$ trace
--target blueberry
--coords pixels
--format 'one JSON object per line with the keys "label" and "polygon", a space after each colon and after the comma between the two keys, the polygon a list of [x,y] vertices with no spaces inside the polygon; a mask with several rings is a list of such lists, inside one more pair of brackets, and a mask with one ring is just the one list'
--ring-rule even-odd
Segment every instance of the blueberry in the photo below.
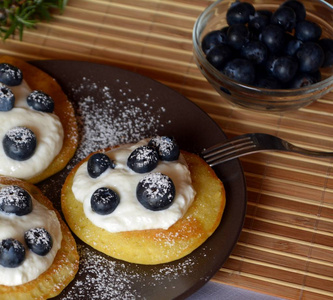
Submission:
{"label": "blueberry", "polygon": [[230,78],[241,83],[249,84],[253,84],[253,83],[255,79],[255,69],[253,63],[248,60],[240,58],[237,58],[232,60],[226,64],[223,70],[223,74],[224,74]]}
{"label": "blueberry", "polygon": [[28,230],[24,234],[25,241],[29,249],[36,254],[42,256],[44,256],[49,253],[53,245],[53,241],[51,236],[50,233],[44,228],[39,227]]}
{"label": "blueberry", "polygon": [[114,169],[115,168],[115,164],[106,154],[102,153],[96,153],[91,156],[88,161],[87,166],[87,170],[90,177],[95,178],[99,177],[103,172],[110,168]]}
{"label": "blueberry", "polygon": [[[226,35],[226,29],[221,29],[223,30],[215,30],[210,32],[205,35],[202,41],[201,46],[204,53],[207,54],[210,50],[216,46],[221,44],[226,43],[227,36]],[[224,27],[227,28],[229,27]]]}
{"label": "blueberry", "polygon": [[9,87],[0,85],[0,111],[9,111],[14,107],[15,97],[15,96],[12,91]]}
{"label": "blueberry", "polygon": [[237,50],[240,50],[242,46],[249,42],[250,38],[250,33],[247,27],[243,24],[236,24],[231,26],[230,26],[227,33],[227,41],[228,45]]}
{"label": "blueberry", "polygon": [[151,173],[147,175],[142,179],[138,183],[136,191],[136,195],[139,202],[146,208],[154,211],[158,211],[166,209],[171,206],[174,200],[176,191],[173,181],[168,176],[158,172],[156,173]]}
{"label": "blueberry", "polygon": [[3,139],[3,148],[7,156],[15,160],[19,161],[23,161],[29,159],[34,153],[37,143],[35,134],[29,129],[25,127],[15,127],[7,131]]}
{"label": "blueberry", "polygon": [[332,39],[324,38],[320,40],[319,39],[318,43],[322,48],[324,52],[325,56],[324,63],[323,61],[322,67],[328,67],[333,65],[333,41]]}
{"label": "blueberry", "polygon": [[217,70],[221,70],[224,67],[225,63],[229,61],[233,56],[233,51],[228,45],[222,44],[217,46],[210,50],[206,57],[210,64],[216,68]]}
{"label": "blueberry", "polygon": [[249,20],[251,15],[254,15],[255,11],[255,9],[252,4],[245,2],[235,2],[228,10],[226,16],[227,22],[229,25],[240,24],[244,24],[248,23]]}
{"label": "blueberry", "polygon": [[30,195],[27,191],[20,187],[13,185],[5,186],[0,189],[0,211],[11,214],[14,214],[18,216],[28,215],[32,210],[32,200]]}
{"label": "blueberry", "polygon": [[91,197],[91,206],[92,210],[98,214],[103,215],[107,215],[111,213],[116,209],[120,202],[120,199],[118,194],[113,190],[109,188],[105,187],[101,187],[94,192]]}
{"label": "blueberry", "polygon": [[273,73],[272,71],[273,76],[282,82],[286,83],[293,79],[298,69],[298,64],[297,59],[290,56],[283,56],[276,59],[273,68]]}
{"label": "blueberry", "polygon": [[138,173],[144,173],[149,172],[156,168],[156,167],[158,163],[158,154],[157,150],[153,147],[149,146],[143,146],[136,148],[129,156],[127,162],[127,166],[134,171]]}
{"label": "blueberry", "polygon": [[35,110],[39,111],[44,112],[52,113],[54,109],[54,100],[47,94],[41,91],[36,90],[32,92],[31,92],[27,98],[27,102],[29,106]]}
{"label": "blueberry", "polygon": [[272,75],[273,73],[274,65],[276,61],[279,56],[275,54],[270,54],[267,59],[266,63],[265,64],[265,71],[269,74],[267,75]]}
{"label": "blueberry", "polygon": [[4,63],[0,63],[0,82],[10,86],[15,86],[20,85],[23,79],[23,75],[20,69],[10,64]]}
{"label": "blueberry", "polygon": [[267,89],[279,89],[283,88],[283,86],[280,81],[273,77],[274,76],[269,76],[269,75],[263,72],[256,76],[256,80],[255,81],[254,86]]}
{"label": "blueberry", "polygon": [[267,60],[268,52],[267,48],[262,42],[258,41],[251,41],[241,48],[241,56],[251,61],[256,64],[262,64]]}
{"label": "blueberry", "polygon": [[178,145],[173,137],[163,136],[158,136],[153,138],[149,141],[148,145],[156,148],[158,152],[159,156],[159,158],[163,161],[173,161],[178,159],[180,154],[180,149]]}
{"label": "blueberry", "polygon": [[312,42],[305,42],[300,48],[297,52],[296,55],[298,59],[299,65],[299,69],[301,72],[305,72],[309,73],[316,72],[322,65],[324,61],[325,57],[324,51],[323,50],[319,45],[319,44]]}
{"label": "blueberry", "polygon": [[292,56],[296,55],[297,52],[302,45],[304,43],[300,40],[296,39],[292,39],[286,44],[285,53],[287,55]]}
{"label": "blueberry", "polygon": [[[320,82],[320,76],[316,75],[318,74],[308,73],[298,73],[291,82],[289,87],[292,88],[300,88],[304,87],[309,86],[318,82],[319,80]],[[320,75],[320,72],[319,73]]]}
{"label": "blueberry", "polygon": [[25,258],[25,249],[21,242],[17,240],[10,238],[1,241],[0,246],[0,264],[4,267],[10,268],[14,268],[20,266],[24,260]]}
{"label": "blueberry", "polygon": [[271,19],[271,23],[274,24],[281,26],[285,31],[290,31],[295,27],[296,23],[296,15],[293,9],[287,6],[280,6],[273,14]]}
{"label": "blueberry", "polygon": [[307,20],[303,20],[303,21],[298,22],[295,27],[295,37],[300,40],[304,42],[312,41],[313,42],[318,41],[322,33],[322,31],[321,27],[317,24],[313,22]]}
{"label": "blueberry", "polygon": [[271,53],[279,53],[283,51],[284,49],[286,40],[285,31],[280,27],[278,25],[270,24],[263,29],[261,35],[260,34],[260,39],[267,47]]}
{"label": "blueberry", "polygon": [[270,25],[270,21],[272,13],[269,11],[261,10],[257,10],[254,15],[255,16],[250,16],[250,19],[248,23],[248,28],[252,31],[258,33],[260,33],[264,27],[265,28],[269,23]]}
{"label": "blueberry", "polygon": [[289,7],[293,9],[296,15],[296,22],[304,20],[306,16],[306,10],[304,6],[300,1],[294,0],[289,0],[285,2],[280,6],[287,7]]}

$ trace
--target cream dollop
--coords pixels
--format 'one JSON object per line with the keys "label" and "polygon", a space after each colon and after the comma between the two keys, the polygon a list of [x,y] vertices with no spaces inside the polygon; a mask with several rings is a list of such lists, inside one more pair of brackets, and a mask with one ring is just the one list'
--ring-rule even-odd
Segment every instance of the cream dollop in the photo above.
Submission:
{"label": "cream dollop", "polygon": [[[193,202],[195,196],[195,192],[192,185],[191,175],[185,160],[181,154],[178,160],[169,162],[165,161],[159,161],[158,166],[151,172],[159,172],[170,177],[175,185],[176,193],[175,199],[170,207],[164,210],[158,211],[154,211],[147,209],[140,204],[136,197],[136,188],[138,183],[146,174],[142,174],[136,173],[127,166],[127,159],[133,150],[140,146],[148,144],[149,139],[145,139],[135,144],[127,144],[114,149],[105,153],[116,163],[115,169],[109,169],[95,179],[90,177],[87,171],[87,162],[83,163],[78,169],[74,177],[72,188],[73,193],[76,199],[83,203],[84,212],[87,218],[94,224],[110,232],[116,232],[162,228],[167,229],[180,219],[186,212]],[[91,196],[97,188],[107,187],[112,189],[118,193],[120,197],[120,202],[116,209],[108,215],[100,215],[92,210],[90,202]]]}
{"label": "cream dollop", "polygon": [[21,126],[26,127],[33,131],[37,138],[37,147],[32,157],[24,161],[13,160],[6,155],[3,149],[2,145],[0,145],[0,174],[27,180],[43,172],[50,164],[62,148],[64,135],[63,127],[59,119],[55,114],[36,111],[29,107],[26,100],[27,97],[32,91],[24,80],[19,86],[10,87],[15,96],[15,104],[13,109],[9,111],[0,111],[0,141],[2,141],[7,131],[14,127]]}
{"label": "cream dollop", "polygon": [[[33,211],[25,216],[17,216],[14,214],[8,214],[0,211],[0,241],[9,238],[13,238],[19,241],[24,245],[26,252],[25,259],[21,265],[15,268],[8,268],[0,265],[0,285],[14,286],[23,284],[35,279],[49,268],[53,262],[56,255],[61,246],[62,236],[61,227],[55,212],[48,209],[33,198],[32,199]],[[44,256],[40,256],[31,251],[25,243],[24,234],[27,230],[31,229],[43,226],[50,234],[53,241],[53,245],[49,253]],[[0,189],[4,186],[0,185]]]}

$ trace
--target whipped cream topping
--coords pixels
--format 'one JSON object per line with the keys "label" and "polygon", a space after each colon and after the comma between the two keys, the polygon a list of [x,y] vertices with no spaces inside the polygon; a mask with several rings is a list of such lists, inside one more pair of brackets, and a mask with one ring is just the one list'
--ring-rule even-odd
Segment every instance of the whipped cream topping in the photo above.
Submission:
{"label": "whipped cream topping", "polygon": [[[195,196],[195,192],[192,186],[191,175],[185,160],[181,154],[177,161],[159,161],[157,167],[151,172],[159,172],[170,177],[175,185],[176,193],[174,201],[170,207],[164,210],[158,211],[154,211],[147,209],[140,204],[136,197],[136,189],[138,182],[148,173],[142,174],[136,173],[127,166],[127,159],[133,150],[148,143],[149,139],[145,139],[135,144],[127,144],[111,150],[105,153],[116,163],[115,169],[109,169],[95,179],[90,177],[87,171],[87,162],[84,162],[78,169],[74,177],[72,188],[73,194],[78,201],[82,202],[85,215],[93,224],[110,232],[116,232],[153,229],[167,229],[180,219],[186,212],[193,202]],[[100,215],[92,210],[90,202],[91,197],[95,190],[102,187],[107,187],[112,189],[118,193],[120,197],[120,202],[116,209],[108,215]]]}
{"label": "whipped cream topping", "polygon": [[7,131],[14,127],[21,126],[26,127],[33,131],[37,138],[37,147],[32,157],[24,161],[13,160],[6,155],[1,144],[0,147],[0,174],[15,177],[22,179],[29,179],[43,172],[50,164],[62,148],[64,135],[63,127],[59,119],[55,114],[36,111],[28,106],[26,99],[32,91],[26,82],[23,80],[19,86],[14,86],[10,87],[15,96],[15,104],[13,109],[9,111],[0,111],[0,141],[2,141]]}
{"label": "whipped cream topping", "polygon": [[[33,208],[32,212],[26,215],[22,216],[0,212],[0,241],[9,238],[13,238],[21,242],[25,246],[26,254],[24,261],[20,266],[13,268],[4,267],[0,265],[0,285],[14,286],[26,283],[35,279],[49,268],[53,262],[56,255],[61,246],[62,236],[61,227],[55,212],[48,209],[32,197],[32,202]],[[40,256],[31,251],[27,246],[24,239],[24,233],[29,230],[37,227],[44,227],[50,234],[53,241],[53,245],[49,253],[44,256]],[[0,184],[0,188],[4,187]]]}

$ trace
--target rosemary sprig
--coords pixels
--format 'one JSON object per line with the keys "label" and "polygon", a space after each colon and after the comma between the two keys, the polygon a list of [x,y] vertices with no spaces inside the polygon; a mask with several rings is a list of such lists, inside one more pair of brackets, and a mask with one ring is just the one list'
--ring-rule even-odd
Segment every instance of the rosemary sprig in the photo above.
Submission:
{"label": "rosemary sprig", "polygon": [[15,0],[9,1],[9,0],[0,1],[0,37],[5,40],[12,35],[15,35],[18,31],[19,35],[21,41],[23,37],[23,32],[25,28],[35,28],[37,23],[44,20],[49,21],[52,19],[52,14],[56,11],[62,13],[67,3],[67,0]]}

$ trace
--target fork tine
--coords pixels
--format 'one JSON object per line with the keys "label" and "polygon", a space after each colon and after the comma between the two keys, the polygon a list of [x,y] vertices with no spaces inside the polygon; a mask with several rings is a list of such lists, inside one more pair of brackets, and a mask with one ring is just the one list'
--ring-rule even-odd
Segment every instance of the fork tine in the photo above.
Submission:
{"label": "fork tine", "polygon": [[202,151],[202,155],[205,157],[209,157],[216,154],[216,153],[220,153],[225,151],[229,151],[231,149],[238,148],[236,147],[241,147],[248,144],[253,144],[253,143],[250,137],[246,136],[238,136],[238,137],[215,145]]}
{"label": "fork tine", "polygon": [[223,162],[225,162],[232,159],[237,158],[246,154],[249,153],[249,150],[256,148],[256,145],[252,144],[250,145],[245,145],[244,147],[240,148],[232,149],[234,150],[222,153],[218,153],[214,156],[208,158],[204,158],[207,163],[212,167]]}
{"label": "fork tine", "polygon": [[212,166],[231,159],[237,157],[241,156],[246,153],[251,149],[255,148],[256,145],[250,136],[240,136],[228,141],[214,146],[207,149],[202,152],[202,156],[209,165]]}
{"label": "fork tine", "polygon": [[240,148],[247,145],[252,145],[253,143],[249,137],[243,137],[239,138],[235,138],[234,140],[230,140],[223,143],[221,143],[206,149],[202,151],[202,155],[206,158],[208,158],[224,152],[228,152],[233,150],[234,149]]}

